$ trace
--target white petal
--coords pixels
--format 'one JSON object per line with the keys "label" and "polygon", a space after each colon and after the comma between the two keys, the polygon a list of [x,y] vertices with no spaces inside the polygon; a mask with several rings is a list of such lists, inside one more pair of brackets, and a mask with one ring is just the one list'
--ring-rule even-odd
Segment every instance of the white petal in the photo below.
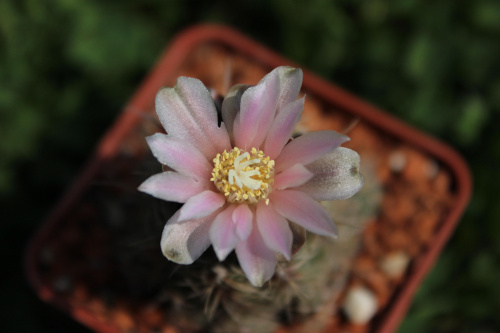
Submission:
{"label": "white petal", "polygon": [[165,172],[163,173],[157,174],[150,177],[141,184],[138,189],[155,197],[163,200],[184,203],[190,198],[209,188],[202,183],[195,180],[194,178],[183,175],[176,172]]}
{"label": "white petal", "polygon": [[360,172],[360,156],[354,151],[343,147],[339,147],[329,154],[306,166],[314,175],[313,178],[303,185],[295,188],[308,194],[316,200],[337,200],[349,198],[359,191],[362,187],[364,183],[364,178]]}
{"label": "white petal", "polygon": [[272,159],[276,158],[290,138],[296,125],[300,119],[304,106],[304,98],[299,99],[286,105],[276,117],[273,122],[264,144],[264,152]]}
{"label": "white petal", "polygon": [[170,260],[180,264],[190,264],[200,256],[210,245],[209,230],[213,220],[218,212],[212,214],[203,218],[184,221],[180,222],[178,219],[181,211],[177,211],[167,223],[163,231],[161,241],[161,248],[164,255]]}
{"label": "white petal", "polygon": [[218,214],[213,223],[210,229],[210,240],[217,256],[219,261],[223,261],[227,256],[236,246],[240,240],[236,234],[235,225],[234,226],[232,215],[236,206],[230,204],[228,207]]}
{"label": "white petal", "polygon": [[232,87],[227,93],[223,101],[222,106],[221,112],[223,121],[228,132],[233,145],[235,145],[233,132],[233,128],[236,116],[240,112],[241,102],[241,98],[243,94],[250,87],[250,85],[239,84]]}
{"label": "white petal", "polygon": [[237,115],[234,123],[233,132],[236,146],[245,150],[255,147],[259,148],[266,136],[276,112],[276,108],[279,96],[279,79],[276,71],[272,71],[263,78],[256,86],[248,88],[241,97],[241,102],[240,111]]}
{"label": "white petal", "polygon": [[260,234],[258,228],[253,228],[251,233],[247,240],[239,242],[236,248],[236,252],[240,265],[250,282],[253,286],[260,287],[274,275],[276,263],[277,261],[275,252],[267,247]]}
{"label": "white petal", "polygon": [[296,100],[298,97],[302,83],[303,74],[301,69],[297,68],[293,68],[288,66],[282,66],[275,69],[278,73],[280,84],[280,93],[277,105],[277,113],[279,114],[284,107],[288,104]]}
{"label": "white petal", "polygon": [[176,137],[159,133],[153,135],[146,138],[148,145],[159,162],[185,175],[195,177],[200,181],[207,181],[210,177],[213,167],[202,153],[196,148],[185,141]]}
{"label": "white petal", "polygon": [[276,171],[280,172],[298,163],[305,165],[309,164],[313,162],[326,154],[331,152],[345,142],[351,140],[346,136],[334,131],[326,130],[324,131],[310,132],[295,139],[286,145],[281,152],[279,156],[275,159],[276,165]]}
{"label": "white petal", "polygon": [[282,189],[299,186],[305,183],[311,179],[314,174],[301,164],[296,164],[289,168],[278,174],[275,178],[274,183],[274,187],[277,189]]}
{"label": "white petal", "polygon": [[190,198],[186,202],[180,210],[179,221],[201,218],[205,216],[209,215],[221,207],[222,207],[226,200],[225,199],[224,195],[208,190],[206,190]]}
{"label": "white petal", "polygon": [[217,114],[214,102],[207,88],[198,79],[183,77],[179,77],[174,88],[164,88],[159,91],[156,97],[156,111],[163,126],[169,135],[182,139],[196,147],[210,160],[219,152],[225,150],[230,150],[230,143],[228,134],[225,128],[218,128]]}
{"label": "white petal", "polygon": [[267,205],[262,201],[258,204],[256,213],[257,225],[261,235],[266,245],[274,251],[282,253],[287,260],[291,260],[291,252],[293,240],[293,235],[287,220],[277,212],[271,204]]}
{"label": "white petal", "polygon": [[338,231],[331,217],[323,207],[319,203],[303,192],[294,190],[274,190],[270,196],[270,200],[278,213],[287,219],[298,224],[308,230],[317,234],[326,236],[337,237]]}
{"label": "white petal", "polygon": [[242,240],[246,240],[250,234],[252,229],[253,214],[247,204],[241,204],[233,211],[232,218],[236,228],[235,230],[238,237]]}

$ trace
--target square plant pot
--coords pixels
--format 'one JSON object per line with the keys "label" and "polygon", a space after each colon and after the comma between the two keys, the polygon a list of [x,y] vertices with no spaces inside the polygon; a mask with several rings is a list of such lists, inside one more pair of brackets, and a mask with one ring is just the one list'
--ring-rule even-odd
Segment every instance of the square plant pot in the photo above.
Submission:
{"label": "square plant pot", "polygon": [[[161,87],[174,85],[178,76],[196,77],[222,95],[235,83],[256,84],[267,72],[281,65],[298,66],[233,30],[220,26],[204,25],[194,27],[182,33],[172,42],[101,142],[85,168],[49,216],[30,244],[26,259],[28,278],[41,299],[55,305],[89,327],[100,332],[183,332],[214,328],[206,323],[190,323],[189,317],[179,320],[178,309],[188,306],[175,295],[163,292],[161,287],[176,270],[159,252],[159,235],[169,213],[178,208],[178,204],[161,204],[139,193],[136,188],[148,176],[159,172],[159,165],[152,157],[143,137],[162,131],[154,111],[154,97]],[[277,322],[272,329],[280,332],[291,331],[394,332],[401,321],[417,288],[435,261],[454,229],[469,200],[471,180],[467,167],[460,156],[446,145],[416,130],[356,97],[304,70],[302,92],[307,96],[303,116],[296,130],[297,134],[315,130],[331,129],[349,134],[351,141],[346,145],[360,154],[366,181],[365,189],[344,203],[326,206],[340,226],[340,239],[350,239],[344,248],[337,246],[337,251],[347,250],[348,254],[331,253],[332,260],[347,258],[341,264],[345,273],[331,279],[330,283],[342,282],[315,311],[295,321],[293,315]],[[366,290],[375,298],[376,306],[368,321],[353,320],[349,315],[348,304],[355,288]],[[146,212],[155,212],[160,218],[155,219]],[[149,226],[145,220],[161,221]],[[151,267],[161,267],[152,272]]]}

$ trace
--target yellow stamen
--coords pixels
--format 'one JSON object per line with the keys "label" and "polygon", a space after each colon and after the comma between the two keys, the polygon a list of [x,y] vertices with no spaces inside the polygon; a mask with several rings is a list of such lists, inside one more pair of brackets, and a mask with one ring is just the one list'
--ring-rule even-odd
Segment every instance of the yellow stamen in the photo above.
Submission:
{"label": "yellow stamen", "polygon": [[224,194],[229,202],[243,203],[243,202],[252,204],[262,200],[266,200],[266,204],[270,203],[268,197],[271,191],[274,180],[274,162],[260,150],[253,148],[248,152],[236,147],[229,152],[225,151],[221,154],[219,154],[213,159],[214,165],[211,181],[213,181],[218,190]]}

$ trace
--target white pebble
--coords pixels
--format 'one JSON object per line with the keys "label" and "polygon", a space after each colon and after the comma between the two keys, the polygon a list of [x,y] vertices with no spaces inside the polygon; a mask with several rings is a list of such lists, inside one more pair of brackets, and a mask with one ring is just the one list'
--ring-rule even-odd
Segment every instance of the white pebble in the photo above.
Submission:
{"label": "white pebble", "polygon": [[350,288],[347,294],[343,305],[343,309],[348,318],[352,323],[359,324],[365,324],[369,322],[378,310],[378,303],[376,297],[372,291],[364,287],[358,286]]}
{"label": "white pebble", "polygon": [[439,167],[438,163],[434,160],[430,160],[425,166],[424,168],[424,172],[429,179],[432,179],[436,177],[439,171]]}
{"label": "white pebble", "polygon": [[405,167],[407,162],[407,158],[405,154],[401,151],[397,151],[392,153],[389,156],[389,160],[388,162],[390,170],[394,172],[401,172],[404,168]]}
{"label": "white pebble", "polygon": [[403,275],[407,268],[410,261],[410,257],[405,252],[399,251],[398,252],[394,252],[387,255],[380,261],[379,266],[382,271],[390,278],[397,278]]}

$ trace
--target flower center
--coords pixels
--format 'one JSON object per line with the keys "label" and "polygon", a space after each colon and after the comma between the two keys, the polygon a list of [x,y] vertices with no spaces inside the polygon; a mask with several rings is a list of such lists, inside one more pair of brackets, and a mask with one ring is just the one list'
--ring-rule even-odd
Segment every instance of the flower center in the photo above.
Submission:
{"label": "flower center", "polygon": [[244,202],[251,203],[256,203],[261,200],[266,200],[267,205],[269,201],[268,197],[274,180],[274,160],[271,160],[269,156],[265,156],[263,152],[253,147],[249,153],[236,147],[229,152],[225,151],[221,154],[219,154],[213,159],[214,165],[211,181],[213,181],[219,191],[223,193],[229,202],[235,202],[240,203]]}

